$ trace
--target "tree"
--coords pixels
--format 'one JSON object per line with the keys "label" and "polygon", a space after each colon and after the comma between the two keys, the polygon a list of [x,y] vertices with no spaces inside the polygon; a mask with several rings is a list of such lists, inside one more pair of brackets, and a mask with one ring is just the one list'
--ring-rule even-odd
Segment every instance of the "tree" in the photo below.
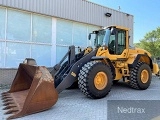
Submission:
{"label": "tree", "polygon": [[138,48],[142,48],[140,43],[134,43],[134,46]]}
{"label": "tree", "polygon": [[151,32],[146,33],[146,34],[142,40],[140,40],[140,44],[137,44],[135,45],[146,50],[151,53],[152,56],[155,57],[160,57],[160,28],[159,26],[156,30],[152,30]]}

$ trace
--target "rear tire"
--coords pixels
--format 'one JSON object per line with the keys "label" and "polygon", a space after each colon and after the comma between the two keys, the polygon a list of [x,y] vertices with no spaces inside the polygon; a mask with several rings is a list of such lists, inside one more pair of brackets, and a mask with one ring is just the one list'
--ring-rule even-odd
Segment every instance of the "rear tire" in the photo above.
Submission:
{"label": "rear tire", "polygon": [[138,62],[138,65],[137,63],[136,67],[133,68],[130,73],[130,80],[129,84],[132,88],[137,89],[145,90],[146,89],[150,86],[152,75],[151,69],[149,65],[143,62]]}
{"label": "rear tire", "polygon": [[87,96],[91,98],[92,98],[96,99],[105,97],[110,91],[111,89],[113,79],[112,74],[112,73],[109,66],[101,62],[95,61],[91,61],[84,65],[80,71],[78,78],[78,85],[81,91]]}

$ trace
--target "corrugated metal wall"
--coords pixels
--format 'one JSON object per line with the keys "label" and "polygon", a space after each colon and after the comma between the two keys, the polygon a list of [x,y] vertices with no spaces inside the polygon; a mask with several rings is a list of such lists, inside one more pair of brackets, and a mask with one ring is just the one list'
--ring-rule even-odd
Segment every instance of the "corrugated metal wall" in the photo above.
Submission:
{"label": "corrugated metal wall", "polygon": [[[67,19],[85,23],[101,26],[116,25],[118,25],[130,28],[130,36],[134,36],[133,35],[133,16],[125,13],[102,6],[96,4],[85,0],[0,0],[0,5],[3,6],[7,6],[20,9],[34,12],[43,14],[57,17]],[[106,17],[105,14],[107,12],[112,13],[112,16],[110,17]],[[130,41],[132,45],[133,44],[133,40],[132,37],[131,37]]]}

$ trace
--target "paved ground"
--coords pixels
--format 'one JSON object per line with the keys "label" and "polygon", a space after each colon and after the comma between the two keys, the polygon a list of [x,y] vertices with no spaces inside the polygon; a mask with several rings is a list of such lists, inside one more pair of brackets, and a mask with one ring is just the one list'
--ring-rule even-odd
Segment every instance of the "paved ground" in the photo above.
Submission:
{"label": "paved ground", "polygon": [[[66,90],[59,94],[59,99],[55,106],[53,107],[49,110],[35,114],[29,115],[22,118],[18,118],[17,120],[108,120],[117,120],[125,119],[127,120],[127,118],[122,118],[126,116],[124,115],[130,115],[128,114],[123,114],[127,111],[120,111],[122,116],[117,117],[117,113],[112,110],[116,109],[112,107],[116,106],[118,102],[119,104],[117,105],[121,105],[122,108],[124,103],[125,105],[125,100],[133,100],[138,102],[138,104],[143,102],[144,104],[140,107],[144,108],[145,106],[149,106],[146,108],[151,110],[149,110],[149,114],[143,114],[143,117],[141,118],[142,114],[138,114],[141,115],[137,117],[137,114],[134,114],[130,119],[134,120],[138,120],[138,119],[142,120],[145,119],[145,120],[157,117],[157,120],[159,120],[158,118],[160,114],[160,110],[158,111],[159,108],[158,103],[159,101],[159,105],[160,105],[160,101],[156,100],[160,100],[160,81],[157,77],[153,77],[152,82],[150,86],[147,90],[135,90],[120,82],[113,86],[111,91],[109,95],[102,99],[95,100],[85,97],[78,89],[74,90]],[[2,102],[0,99],[0,120],[6,119],[7,115],[3,115],[4,111],[2,110],[3,106],[2,107]],[[134,102],[130,101],[126,102],[128,106],[124,105],[126,107],[132,107],[131,105],[133,102],[133,107],[136,107],[135,106]],[[0,90],[0,93],[4,91],[6,90]],[[146,100],[146,102],[144,101],[138,101],[139,100]],[[156,110],[152,110],[154,108],[155,106]],[[148,103],[147,100],[151,102]],[[151,114],[152,112],[155,114]],[[108,118],[107,116],[108,113]]]}

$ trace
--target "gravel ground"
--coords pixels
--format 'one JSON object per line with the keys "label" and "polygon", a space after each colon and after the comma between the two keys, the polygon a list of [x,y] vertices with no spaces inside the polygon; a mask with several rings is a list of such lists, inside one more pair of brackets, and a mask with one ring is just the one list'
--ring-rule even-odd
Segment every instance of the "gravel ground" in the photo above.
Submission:
{"label": "gravel ground", "polygon": [[[129,87],[125,84],[121,82],[120,82],[113,86],[111,91],[110,94],[105,97],[105,98],[93,100],[88,98],[81,93],[80,90],[76,89],[72,90],[66,90],[59,94],[59,99],[55,106],[54,106],[50,109],[46,111],[30,115],[21,118],[15,119],[18,120],[108,120],[116,120],[127,119],[122,117],[126,116],[123,114],[118,118],[115,116],[118,114],[113,112],[114,108],[112,108],[117,101],[118,100],[121,105],[123,105],[125,100],[137,100],[135,101],[142,100],[146,100],[145,104],[148,101],[152,102],[148,103],[150,107],[146,109],[149,109],[155,113],[157,114],[146,114],[146,118],[144,113],[142,118],[138,116],[134,116],[131,120],[136,120],[140,119],[141,120],[145,119],[145,120],[157,117],[160,115],[160,111],[154,111],[152,107],[155,107],[155,103],[158,104],[158,103],[153,101],[157,100],[156,101],[158,100],[160,106],[160,81],[157,77],[153,76],[151,85],[150,86],[147,90],[135,90]],[[4,111],[1,109],[5,106],[2,106],[2,102],[0,99],[0,119],[6,119],[8,115],[4,115]],[[8,89],[1,89],[0,92],[1,93],[7,90]],[[129,106],[134,102],[130,101],[132,102],[127,103]],[[151,104],[154,103],[154,106]],[[144,107],[146,106],[141,106]]]}

